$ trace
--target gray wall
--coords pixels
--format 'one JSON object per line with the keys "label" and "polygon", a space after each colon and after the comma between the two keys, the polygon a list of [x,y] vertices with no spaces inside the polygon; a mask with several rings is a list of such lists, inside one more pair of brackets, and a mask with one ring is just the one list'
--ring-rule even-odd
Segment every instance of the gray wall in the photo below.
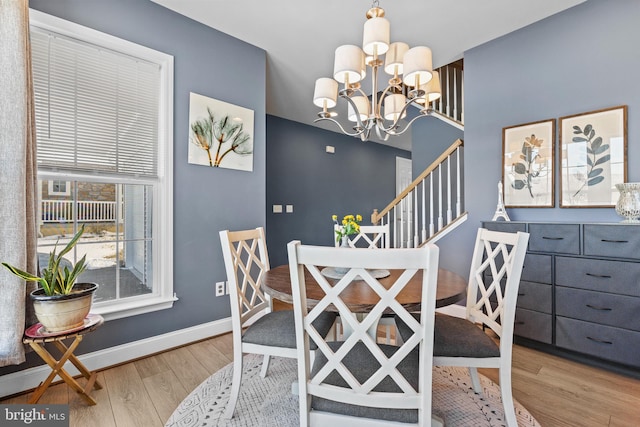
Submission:
{"label": "gray wall", "polygon": [[464,132],[454,127],[435,117],[428,117],[417,120],[412,126],[412,173],[414,178],[424,171],[434,161],[450,146],[458,139],[464,140]]}
{"label": "gray wall", "polygon": [[[470,214],[469,219],[460,229],[443,240],[441,258],[461,272],[468,272],[471,245],[480,222],[492,218],[497,202],[497,184],[501,177],[502,127],[622,105],[628,105],[628,181],[640,181],[640,146],[639,137],[640,86],[637,82],[637,71],[640,67],[640,52],[635,45],[639,37],[640,3],[636,0],[591,0],[564,12],[471,50],[465,53],[465,179],[466,207]],[[612,208],[560,209],[558,200],[559,188],[556,178],[556,208],[507,209],[512,220],[544,221],[584,221],[617,222],[621,219]]]}
{"label": "gray wall", "polygon": [[[79,352],[90,352],[230,316],[228,297],[214,297],[214,282],[226,279],[218,235],[218,230],[254,227],[265,224],[265,169],[266,165],[265,122],[265,90],[266,56],[264,51],[184,17],[147,0],[30,0],[30,7],[62,18],[173,55],[175,76],[174,93],[174,290],[179,299],[171,309],[108,322],[84,340]],[[187,164],[189,92],[194,92],[252,109],[255,115],[254,171],[248,172]],[[9,371],[0,369],[0,375]]]}
{"label": "gray wall", "polygon": [[[286,244],[293,239],[300,239],[304,244],[333,245],[333,228],[332,215],[359,214],[363,215],[363,224],[370,224],[370,216],[374,208],[380,210],[395,197],[395,157],[411,158],[411,153],[380,144],[361,141],[355,138],[305,125],[273,116],[267,116],[267,237],[271,266],[287,263]],[[290,204],[294,207],[293,213],[273,214],[272,209],[273,204],[285,205]],[[326,153],[325,148],[328,144],[335,148],[335,154]]]}

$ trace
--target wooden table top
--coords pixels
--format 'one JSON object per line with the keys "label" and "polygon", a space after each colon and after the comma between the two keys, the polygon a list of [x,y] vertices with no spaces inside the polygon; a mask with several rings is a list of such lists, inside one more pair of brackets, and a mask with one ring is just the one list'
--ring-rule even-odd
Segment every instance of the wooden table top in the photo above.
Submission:
{"label": "wooden table top", "polygon": [[[456,303],[466,296],[467,280],[455,273],[444,269],[439,269],[436,302],[436,307],[442,307]],[[288,265],[280,265],[266,272],[262,287],[265,293],[274,298],[290,304],[293,302],[292,295],[290,274]],[[369,312],[379,299],[378,295],[373,291],[363,281],[353,281],[344,291],[341,295],[345,303],[349,305],[354,312]],[[398,294],[398,300],[408,311],[415,312],[420,311],[422,272],[418,272],[410,281],[402,292]],[[305,281],[307,288],[307,299],[311,308],[324,295],[320,288],[309,272],[305,268]],[[402,270],[390,270],[390,276],[378,280],[386,287],[390,289]]]}

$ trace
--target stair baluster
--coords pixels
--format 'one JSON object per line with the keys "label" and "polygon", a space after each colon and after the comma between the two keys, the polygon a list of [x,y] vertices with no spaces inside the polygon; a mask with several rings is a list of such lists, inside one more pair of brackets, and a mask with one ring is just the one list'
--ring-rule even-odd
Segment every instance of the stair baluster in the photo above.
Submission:
{"label": "stair baluster", "polygon": [[[462,140],[457,140],[434,162],[386,207],[378,213],[377,208],[372,215],[372,224],[391,224],[391,242],[394,247],[419,247],[429,241],[434,242],[467,219],[467,213],[463,211],[462,198],[462,177],[461,168],[463,164],[461,160],[463,144]],[[455,184],[455,218],[453,214],[453,188]],[[427,233],[427,208],[429,217],[429,228]],[[455,155],[455,163],[451,160]]]}

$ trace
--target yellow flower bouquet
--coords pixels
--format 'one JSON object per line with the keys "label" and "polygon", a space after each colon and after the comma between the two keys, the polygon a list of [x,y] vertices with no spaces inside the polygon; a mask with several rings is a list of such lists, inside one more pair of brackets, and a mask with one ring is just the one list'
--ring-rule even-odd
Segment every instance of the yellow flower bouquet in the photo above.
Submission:
{"label": "yellow flower bouquet", "polygon": [[339,242],[345,237],[351,235],[359,233],[360,229],[359,223],[362,222],[362,216],[349,214],[344,216],[341,222],[339,224],[337,215],[332,215],[332,219],[336,225],[340,225],[335,229],[336,237],[336,241]]}

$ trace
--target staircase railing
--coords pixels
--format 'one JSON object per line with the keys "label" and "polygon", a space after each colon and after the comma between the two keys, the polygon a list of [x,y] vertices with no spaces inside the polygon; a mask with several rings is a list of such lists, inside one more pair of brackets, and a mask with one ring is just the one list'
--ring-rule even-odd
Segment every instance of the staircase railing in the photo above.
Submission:
{"label": "staircase railing", "polygon": [[462,189],[463,179],[462,171],[463,165],[463,140],[457,140],[428,167],[404,190],[388,205],[379,212],[376,208],[371,217],[372,223],[381,225],[390,224],[392,247],[419,247],[428,241],[435,242],[467,219],[467,214],[464,210]]}
{"label": "staircase railing", "polygon": [[464,118],[464,84],[463,59],[454,62],[441,67],[435,70],[439,72],[441,87],[441,97],[430,104],[434,116],[438,117],[459,128],[463,128]]}

